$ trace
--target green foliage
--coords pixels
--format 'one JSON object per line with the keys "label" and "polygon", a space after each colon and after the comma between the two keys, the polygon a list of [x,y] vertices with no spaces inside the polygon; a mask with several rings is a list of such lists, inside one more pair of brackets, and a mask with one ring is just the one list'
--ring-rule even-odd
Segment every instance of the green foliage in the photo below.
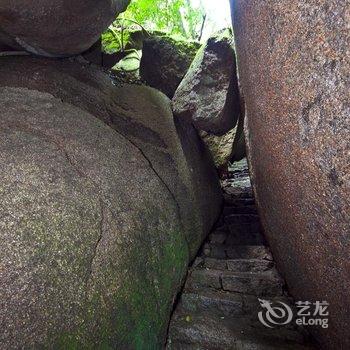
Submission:
{"label": "green foliage", "polygon": [[107,32],[103,34],[103,45],[106,52],[114,52],[124,50],[129,38],[130,32],[137,30],[142,30],[147,36],[147,32],[155,32],[153,31],[163,32],[168,35],[178,36],[185,39],[198,40],[201,35],[202,26],[205,19],[205,15],[203,6],[193,7],[190,0],[132,0],[126,12],[122,13],[113,23]]}

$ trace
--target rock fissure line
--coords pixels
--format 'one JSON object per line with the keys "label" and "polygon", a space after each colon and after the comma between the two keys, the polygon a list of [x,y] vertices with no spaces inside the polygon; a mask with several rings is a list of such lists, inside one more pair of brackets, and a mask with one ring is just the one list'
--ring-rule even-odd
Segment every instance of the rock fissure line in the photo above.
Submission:
{"label": "rock fissure line", "polygon": [[[113,129],[116,133],[122,137],[138,150],[139,152],[146,161],[148,164],[150,168],[156,176],[161,182],[162,183],[173,200],[176,206],[177,210],[180,220],[182,226],[184,225],[183,224],[180,206],[175,195],[171,190],[170,188],[155,168],[152,162],[147,156],[141,148],[139,147],[132,141],[124,135],[122,134],[114,128]],[[189,250],[190,246],[187,235],[183,234],[186,243]]]}

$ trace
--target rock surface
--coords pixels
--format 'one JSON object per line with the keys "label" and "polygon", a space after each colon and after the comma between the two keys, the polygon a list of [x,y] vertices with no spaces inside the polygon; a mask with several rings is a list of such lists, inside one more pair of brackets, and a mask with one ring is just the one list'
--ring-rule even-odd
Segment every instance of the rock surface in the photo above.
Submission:
{"label": "rock surface", "polygon": [[129,85],[114,87],[103,72],[90,66],[68,61],[12,57],[0,59],[0,97],[1,101],[0,140],[1,175],[0,228],[1,241],[0,258],[0,322],[2,329],[0,340],[1,348],[95,348],[100,345],[109,348],[162,348],[172,303],[186,270],[190,255],[194,254],[208,230],[214,223],[220,208],[221,198],[215,170],[206,157],[201,145],[192,138],[189,150],[182,140],[186,135],[177,135],[176,130],[190,132],[188,125],[183,129],[173,122],[169,100],[154,89]]}
{"label": "rock surface", "polygon": [[168,36],[154,36],[143,41],[143,51],[140,68],[141,78],[147,82],[151,86],[161,91],[171,99],[189,68],[200,46],[199,43],[176,40]]}
{"label": "rock surface", "polygon": [[247,108],[247,138],[252,174],[263,226],[278,264],[287,280],[292,295],[301,300],[329,302],[330,328],[314,327],[313,333],[325,349],[350,349],[350,296],[349,227],[350,199],[349,137],[350,133],[349,104],[350,39],[349,22],[349,4],[347,0],[278,2],[270,0],[239,0],[234,2],[233,11],[239,71]]}
{"label": "rock surface", "polygon": [[220,136],[230,131],[236,124],[240,111],[239,91],[236,72],[235,53],[233,43],[233,39],[231,31],[227,29],[220,32],[216,35],[209,39],[207,43],[199,50],[189,70],[176,91],[173,100],[173,108],[174,114],[190,123],[193,123],[197,129]]}
{"label": "rock surface", "polygon": [[200,131],[199,133],[202,139],[209,149],[213,157],[214,162],[218,170],[225,170],[229,162],[239,161],[243,159],[246,155],[245,148],[245,143],[243,123],[244,122],[243,117],[237,124],[235,128],[231,130],[227,133],[222,136],[218,136],[210,134],[204,131]]}
{"label": "rock surface", "polygon": [[87,50],[97,41],[102,33],[114,19],[117,15],[125,10],[131,0],[101,0],[97,2],[94,0],[76,0],[72,1],[66,0],[51,1],[45,0],[39,0],[34,2],[25,0],[2,0],[0,4],[0,42],[16,48],[21,48],[38,55],[57,57],[78,54]]}
{"label": "rock surface", "polygon": [[235,140],[237,132],[237,127],[222,136],[218,136],[209,134],[204,131],[200,131],[199,133],[201,137],[208,147],[213,157],[214,162],[217,169],[222,169],[226,167],[230,159],[233,149],[234,140]]}

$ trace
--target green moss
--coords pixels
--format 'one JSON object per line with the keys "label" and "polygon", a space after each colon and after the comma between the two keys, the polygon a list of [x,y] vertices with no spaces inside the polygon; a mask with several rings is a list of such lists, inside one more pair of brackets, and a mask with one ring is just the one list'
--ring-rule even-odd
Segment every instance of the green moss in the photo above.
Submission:
{"label": "green moss", "polygon": [[[169,316],[172,305],[172,300],[179,284],[179,282],[184,275],[187,268],[188,258],[188,248],[181,234],[173,232],[169,232],[170,240],[163,245],[160,255],[149,265],[145,264],[150,252],[145,247],[139,251],[137,272],[137,276],[127,280],[123,289],[125,294],[123,296],[117,295],[117,302],[124,311],[119,313],[117,317],[117,328],[121,335],[120,339],[123,339],[122,347],[132,343],[132,349],[159,349],[162,347]],[[129,325],[126,330],[125,325]]]}
{"label": "green moss", "polygon": [[[185,275],[189,259],[188,247],[183,234],[181,230],[169,230],[166,226],[170,216],[163,213],[164,219],[160,218],[160,214],[148,209],[141,213],[148,218],[143,220],[139,232],[131,234],[134,239],[132,249],[125,249],[125,256],[119,258],[122,264],[118,265],[118,271],[126,271],[122,279],[123,284],[111,299],[106,302],[103,298],[103,291],[97,292],[91,299],[85,313],[82,317],[82,326],[72,334],[63,334],[55,341],[54,348],[74,350],[83,349],[99,349],[103,350],[112,349],[155,350],[162,349],[174,297],[180,286],[180,281]],[[154,232],[150,232],[150,227],[154,227]],[[90,329],[94,329],[93,335]]]}

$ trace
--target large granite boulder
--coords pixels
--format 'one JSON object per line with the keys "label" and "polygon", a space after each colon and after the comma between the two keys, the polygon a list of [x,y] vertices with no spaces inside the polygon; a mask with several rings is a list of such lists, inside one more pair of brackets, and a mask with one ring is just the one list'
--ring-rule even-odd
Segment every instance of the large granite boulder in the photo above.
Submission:
{"label": "large granite boulder", "polygon": [[227,29],[221,31],[217,34],[209,39],[207,43],[203,45],[197,54],[192,64],[177,90],[173,98],[173,108],[174,114],[190,123],[193,123],[197,129],[220,136],[226,133],[235,127],[240,111],[240,106],[239,93],[236,70],[235,53],[232,34],[231,30]]}
{"label": "large granite boulder", "polygon": [[54,1],[42,0],[33,1],[23,0],[1,0],[0,5],[0,42],[16,48],[21,48],[37,55],[50,56],[68,56],[81,53],[88,49],[98,40],[102,33],[115,18],[117,15],[125,10],[131,0],[102,0],[98,1],[92,0],[58,0]]}
{"label": "large granite boulder", "polygon": [[140,69],[141,78],[147,82],[151,86],[161,91],[171,99],[173,97],[175,92],[188,70],[201,44],[195,42],[183,41],[175,39],[169,36],[160,36],[154,35],[143,40],[143,48]]}
{"label": "large granite boulder", "polygon": [[349,259],[350,239],[349,233],[350,193],[349,149],[350,139],[349,99],[350,43],[349,18],[349,2],[345,0],[334,0],[281,2],[269,0],[238,0],[233,2],[233,12],[239,71],[247,108],[247,138],[253,181],[263,224],[274,255],[287,280],[290,292],[297,300],[312,301],[325,301],[329,303],[329,328],[315,327],[311,329],[324,349],[350,349],[350,307],[350,263]]}
{"label": "large granite boulder", "polygon": [[116,87],[102,71],[76,62],[13,57],[1,59],[0,72],[1,117],[0,122],[1,195],[0,206],[0,323],[1,327],[0,348],[9,349],[29,348],[80,349],[84,348],[157,349],[163,346],[172,303],[184,277],[189,261],[220,212],[221,196],[215,170],[202,144],[193,135],[194,130],[172,119],[169,99],[155,90],[147,87],[127,85]]}

